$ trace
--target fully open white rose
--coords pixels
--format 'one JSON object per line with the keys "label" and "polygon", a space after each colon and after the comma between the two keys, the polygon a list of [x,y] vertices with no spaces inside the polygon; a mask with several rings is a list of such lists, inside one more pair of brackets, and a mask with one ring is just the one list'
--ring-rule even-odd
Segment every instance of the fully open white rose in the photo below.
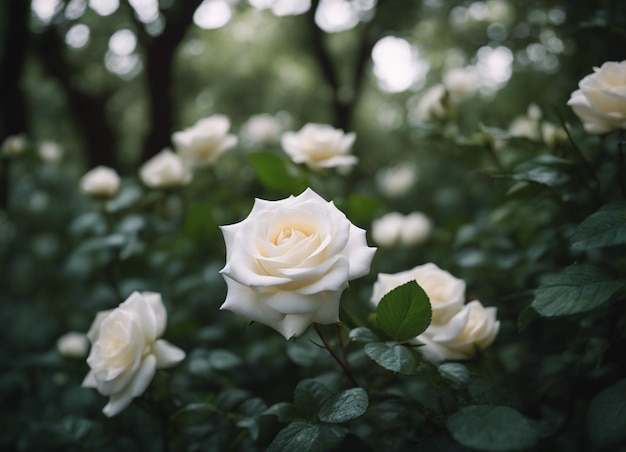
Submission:
{"label": "fully open white rose", "polygon": [[144,163],[140,169],[139,173],[142,181],[145,185],[151,188],[164,188],[180,186],[188,184],[192,178],[192,171],[183,161],[180,156],[168,149],[165,149]]}
{"label": "fully open white rose", "polygon": [[100,393],[110,397],[109,403],[103,408],[103,413],[109,417],[117,414],[126,408],[134,398],[142,394],[150,383],[157,369],[173,366],[184,359],[185,353],[165,340],[159,339],[165,331],[167,316],[160,294],[151,292],[134,292],[115,309],[98,313],[87,335],[93,346],[87,359],[90,370],[81,386],[97,388]]}
{"label": "fully open white rose", "polygon": [[80,188],[82,192],[91,196],[102,197],[109,197],[115,195],[119,189],[120,185],[120,178],[117,172],[111,168],[103,166],[98,166],[87,172],[80,180]]}
{"label": "fully open white rose", "polygon": [[603,134],[618,129],[626,129],[626,60],[621,62],[606,62],[600,67],[595,67],[593,73],[583,78],[579,83],[579,89],[571,94],[568,104],[580,118],[586,131],[593,134]]}
{"label": "fully open white rose", "polygon": [[356,164],[358,160],[350,151],[356,137],[354,132],[345,134],[342,130],[324,124],[308,123],[299,132],[285,132],[281,139],[282,146],[285,151],[295,163],[303,163],[314,170],[336,167],[346,169]]}
{"label": "fully open white rose", "polygon": [[435,362],[446,360],[461,360],[473,358],[477,349],[485,349],[494,341],[499,330],[500,323],[496,318],[497,311],[495,307],[485,308],[479,301],[475,300],[466,305],[446,323],[442,325],[431,325],[418,339],[423,345],[419,349],[422,354],[428,361]]}
{"label": "fully open white rose", "polygon": [[466,285],[464,281],[453,276],[433,263],[427,263],[406,271],[393,274],[380,273],[374,285],[371,300],[374,304],[378,304],[385,294],[397,287],[410,281],[415,280],[422,288],[429,297],[432,308],[432,324],[442,324],[446,322],[463,308]]}
{"label": "fully open white rose", "polygon": [[276,201],[256,200],[248,217],[239,223],[222,226],[226,247],[226,264],[221,272],[228,286],[227,297],[221,308],[229,310],[254,321],[265,324],[277,330],[288,339],[303,334],[312,323],[327,324],[338,322],[338,314],[340,298],[349,281],[368,274],[375,249],[367,246],[364,230],[354,226],[332,202],[328,202],[308,188],[303,194]]}
{"label": "fully open white rose", "polygon": [[224,115],[217,114],[198,121],[191,127],[173,134],[172,138],[176,151],[184,161],[193,167],[200,167],[209,165],[215,162],[219,156],[237,144],[237,137],[228,133],[230,126],[230,120]]}

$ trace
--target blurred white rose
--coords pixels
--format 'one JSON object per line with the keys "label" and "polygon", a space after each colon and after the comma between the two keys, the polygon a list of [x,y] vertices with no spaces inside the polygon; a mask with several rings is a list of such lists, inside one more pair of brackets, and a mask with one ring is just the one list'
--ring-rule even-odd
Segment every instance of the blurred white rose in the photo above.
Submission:
{"label": "blurred white rose", "polygon": [[336,167],[346,169],[350,168],[358,162],[358,158],[350,154],[351,148],[356,138],[354,131],[347,134],[343,131],[324,124],[308,123],[299,132],[285,132],[281,139],[281,145],[285,151],[295,163],[303,163],[313,170]]}
{"label": "blurred white rose", "polygon": [[121,181],[117,172],[111,168],[103,166],[98,166],[87,172],[80,180],[80,188],[82,192],[91,196],[100,197],[109,197],[115,195],[119,189]]}
{"label": "blurred white rose", "polygon": [[83,358],[88,355],[89,343],[87,336],[83,333],[77,332],[69,332],[59,337],[56,343],[57,352],[63,356],[69,358]]}
{"label": "blurred white rose", "polygon": [[372,301],[376,306],[386,293],[399,286],[413,280],[418,283],[429,297],[432,309],[432,324],[443,324],[451,318],[462,309],[464,302],[466,285],[464,281],[453,276],[433,263],[427,263],[413,268],[413,269],[393,274],[379,273],[373,288]]}
{"label": "blurred white rose", "polygon": [[444,119],[448,114],[448,108],[446,98],[446,87],[442,84],[438,84],[428,89],[419,101],[412,114],[412,116],[417,122],[421,122]]}
{"label": "blurred white rose", "polygon": [[242,127],[242,134],[246,142],[253,144],[265,144],[277,142],[280,134],[281,128],[280,124],[276,117],[269,114],[265,113],[251,116]]}
{"label": "blurred white rose", "polygon": [[236,145],[238,140],[236,136],[228,133],[230,126],[230,119],[224,115],[216,114],[198,121],[191,127],[173,134],[172,138],[176,151],[184,161],[193,167],[201,167],[209,165],[215,162],[219,156]]}
{"label": "blurred white rose", "polygon": [[39,145],[38,150],[38,154],[42,161],[52,164],[56,163],[62,159],[63,155],[63,148],[59,144],[49,141],[44,141]]}
{"label": "blurred white rose", "polygon": [[553,147],[560,143],[565,143],[568,141],[568,137],[566,131],[561,127],[548,122],[543,122],[541,125],[541,133],[543,140],[548,146]]}
{"label": "blurred white rose", "polygon": [[146,390],[158,368],[171,367],[184,359],[186,353],[163,339],[159,339],[165,331],[167,316],[160,294],[151,292],[134,292],[115,309],[98,313],[87,335],[93,346],[87,359],[90,370],[82,383],[83,387],[97,388],[101,394],[110,397],[108,404],[103,408],[103,413],[110,417],[119,413]]}
{"label": "blurred white rose", "polygon": [[405,163],[392,167],[381,169],[377,174],[377,179],[378,185],[383,194],[390,197],[396,197],[401,196],[409,191],[410,188],[415,184],[417,177],[417,172],[413,164]]}
{"label": "blurred white rose", "polygon": [[626,60],[621,62],[606,62],[600,67],[594,67],[594,72],[582,79],[579,83],[579,89],[573,92],[567,104],[571,107],[581,120],[586,131],[593,134],[602,134],[618,129],[626,129]]}
{"label": "blurred white rose", "polygon": [[477,349],[486,349],[495,339],[499,330],[500,323],[496,318],[497,311],[495,307],[485,308],[479,301],[475,300],[464,306],[462,310],[457,313],[444,324],[440,325],[432,324],[422,335],[418,336],[418,340],[425,345],[418,348],[426,360],[433,362],[437,362],[445,360],[461,360],[473,358]]}
{"label": "blurred white rose", "polygon": [[371,230],[372,238],[376,244],[385,247],[390,247],[396,244],[399,240],[404,221],[404,215],[397,212],[394,212],[383,215],[382,217],[378,218],[373,221]]}
{"label": "blurred white rose", "polygon": [[27,145],[27,140],[25,134],[19,134],[17,135],[12,135],[7,137],[2,144],[2,153],[8,157],[14,157],[22,154],[26,151]]}
{"label": "blurred white rose", "polygon": [[147,187],[154,188],[164,188],[175,187],[189,184],[192,179],[192,170],[185,164],[180,156],[169,149],[165,149],[142,165],[139,172],[141,180]]}
{"label": "blurred white rose", "polygon": [[220,309],[226,309],[249,319],[272,327],[288,339],[303,334],[312,323],[327,324],[338,322],[340,296],[350,281],[368,273],[376,249],[367,246],[364,230],[353,225],[341,211],[308,188],[303,194],[276,201],[256,200],[248,217],[239,223],[222,226],[226,247],[226,264],[221,272],[228,286],[227,297]]}
{"label": "blurred white rose", "polygon": [[453,105],[457,105],[475,93],[479,86],[479,80],[475,68],[469,67],[463,68],[454,68],[445,73],[443,77],[443,83],[449,95],[450,101]]}
{"label": "blurred white rose", "polygon": [[404,217],[403,224],[400,233],[400,240],[403,245],[418,245],[426,241],[430,234],[432,227],[432,223],[429,217],[422,213],[418,212],[414,212]]}
{"label": "blurred white rose", "polygon": [[393,212],[376,219],[372,222],[372,237],[376,244],[381,246],[388,247],[398,244],[407,245],[417,245],[424,242],[430,234],[432,223],[428,217],[422,213],[414,212],[406,216],[397,212]]}

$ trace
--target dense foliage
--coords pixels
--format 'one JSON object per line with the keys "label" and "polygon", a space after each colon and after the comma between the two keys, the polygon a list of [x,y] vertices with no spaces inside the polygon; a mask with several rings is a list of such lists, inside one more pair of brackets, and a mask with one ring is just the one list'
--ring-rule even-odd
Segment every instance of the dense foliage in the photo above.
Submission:
{"label": "dense foliage", "polygon": [[[616,101],[591,96],[589,113],[584,95],[572,96],[583,79],[605,63],[626,61],[626,12],[619,1],[566,2],[352,0],[299,2],[227,0],[138,2],[10,0],[1,5],[0,155],[0,400],[1,446],[7,450],[567,450],[617,450],[626,447],[626,63],[597,91]],[[257,278],[248,288],[236,265],[258,266],[243,251],[248,235],[229,236],[225,225],[236,225],[253,215],[246,233],[267,220],[256,211],[262,204],[273,214],[281,200],[312,191],[333,205],[319,220],[334,253],[297,268],[297,276],[344,270],[347,276],[332,281],[340,299],[337,323],[318,313],[304,319],[304,333],[284,327],[268,307],[250,321],[250,307],[220,310],[232,288],[281,308],[288,298],[272,299],[276,292],[319,305],[301,278],[272,286]],[[96,341],[95,314],[116,308],[134,293],[160,293],[168,325],[156,300],[150,323],[138,307],[127,317],[154,332],[142,339],[139,363],[160,366],[126,408],[108,418],[101,412],[110,394],[81,385],[94,366],[84,334]],[[223,146],[199,160],[192,145],[203,138]],[[445,283],[419,277],[431,264],[446,272]],[[88,184],[83,175],[101,164],[114,171]],[[334,143],[332,159],[308,150],[318,141]],[[211,116],[209,138],[189,128]],[[298,135],[308,123],[330,125],[308,136]],[[455,302],[442,299],[438,287],[455,288]],[[468,327],[452,338],[449,325],[462,319]],[[362,228],[373,255],[353,238]],[[179,163],[184,152],[196,159],[192,170]],[[413,270],[407,281],[388,277]]]}

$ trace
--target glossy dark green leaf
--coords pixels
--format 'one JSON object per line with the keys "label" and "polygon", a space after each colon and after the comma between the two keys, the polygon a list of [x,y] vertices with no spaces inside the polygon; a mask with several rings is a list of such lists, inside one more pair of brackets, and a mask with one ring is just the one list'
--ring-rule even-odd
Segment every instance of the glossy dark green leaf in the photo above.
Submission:
{"label": "glossy dark green leaf", "polygon": [[620,200],[606,205],[585,219],[575,230],[570,240],[573,249],[579,249],[583,250],[587,249],[624,244],[626,243],[626,201]]}
{"label": "glossy dark green leaf", "polygon": [[306,418],[314,418],[317,414],[319,409],[326,399],[331,398],[332,393],[325,385],[314,379],[307,379],[301,381],[296,387],[294,393],[294,403],[299,413]]}
{"label": "glossy dark green leaf", "polygon": [[353,341],[364,343],[380,341],[380,339],[373,331],[368,328],[364,327],[358,327],[351,330],[349,333],[348,337]]}
{"label": "glossy dark green leaf", "polygon": [[462,409],[448,418],[447,427],[454,439],[464,446],[480,450],[491,451],[518,450],[527,449],[535,445],[538,436],[536,431],[524,417],[517,411],[509,407],[501,406],[474,405]]}
{"label": "glossy dark green leaf", "polygon": [[609,450],[611,446],[626,444],[626,379],[623,379],[605,389],[594,397],[590,404],[587,419],[587,423],[591,439],[593,444],[597,450]]}
{"label": "glossy dark green leaf", "polygon": [[432,316],[431,306],[428,297],[422,288],[414,281],[410,281],[392,290],[383,297],[378,305],[376,313],[378,327],[387,334],[398,341],[405,341],[414,338],[426,330],[430,323]]}
{"label": "glossy dark green leaf", "polygon": [[567,267],[557,275],[553,276],[546,281],[536,290],[535,297],[531,305],[539,314],[545,317],[568,315],[588,311],[597,307],[609,300],[612,294],[624,285],[624,281],[618,280],[606,274],[597,267],[587,264],[580,264]]}
{"label": "glossy dark green leaf", "polygon": [[192,403],[179,409],[171,415],[170,420],[172,422],[189,425],[200,424],[205,422],[219,411],[214,405],[207,403],[200,403]]}
{"label": "glossy dark green leaf", "polygon": [[295,422],[290,424],[278,433],[268,448],[266,452],[280,452],[287,451],[310,452],[323,452],[333,450],[339,445],[345,435],[346,430],[340,427],[318,424],[310,424],[302,422]]}
{"label": "glossy dark green leaf", "polygon": [[328,398],[321,407],[318,416],[321,421],[331,423],[342,423],[358,417],[364,414],[368,406],[368,397],[366,391],[361,388],[351,388]]}
{"label": "glossy dark green leaf", "polygon": [[457,387],[461,387],[467,384],[469,380],[469,372],[466,366],[462,365],[464,364],[449,362],[451,363],[444,363],[438,366],[438,371],[441,376],[452,383]]}
{"label": "glossy dark green leaf", "polygon": [[413,374],[417,368],[418,360],[413,350],[405,346],[391,342],[386,343],[380,342],[366,343],[364,348],[367,355],[382,367],[390,371],[406,375]]}

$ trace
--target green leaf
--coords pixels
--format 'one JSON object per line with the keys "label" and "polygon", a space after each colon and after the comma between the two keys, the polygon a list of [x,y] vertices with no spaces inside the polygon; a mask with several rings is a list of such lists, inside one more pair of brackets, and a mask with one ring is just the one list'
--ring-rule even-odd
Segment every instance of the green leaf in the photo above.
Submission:
{"label": "green leaf", "polygon": [[298,193],[302,191],[306,188],[305,178],[298,174],[296,169],[291,169],[283,159],[277,155],[265,152],[256,152],[249,155],[250,162],[255,171],[258,178],[267,188],[281,192],[292,193]]}
{"label": "green leaf", "polygon": [[364,327],[358,327],[351,330],[348,336],[350,340],[358,342],[365,343],[380,341],[380,338],[372,331],[368,328]]}
{"label": "green leaf", "polygon": [[368,397],[366,391],[361,388],[353,388],[344,391],[327,399],[321,407],[318,416],[321,421],[331,423],[342,423],[358,417],[364,414],[368,406]]}
{"label": "green leaf", "polygon": [[319,409],[325,401],[327,399],[332,395],[331,391],[323,384],[313,379],[304,379],[296,387],[294,393],[294,403],[299,413],[304,417],[312,419],[317,415]]}
{"label": "green leaf", "polygon": [[126,244],[127,238],[124,234],[112,234],[104,237],[95,237],[84,241],[73,253],[78,254],[85,253],[103,250],[109,248],[113,249],[116,248],[120,248]]}
{"label": "green leaf", "polygon": [[414,351],[405,346],[391,342],[386,343],[380,342],[374,342],[365,344],[364,350],[369,357],[382,367],[388,370],[405,375],[410,375],[414,373],[417,367],[418,361],[415,355]]}
{"label": "green leaf", "polygon": [[208,361],[211,367],[215,369],[221,370],[225,370],[233,368],[238,366],[242,364],[242,360],[238,356],[231,352],[227,350],[223,349],[216,349],[211,351],[208,357]]}
{"label": "green leaf", "polygon": [[454,363],[445,363],[438,366],[438,371],[441,376],[447,380],[453,383],[455,386],[460,387],[465,386],[469,381],[469,372],[466,366],[462,364],[458,363]]}
{"label": "green leaf", "polygon": [[213,210],[211,204],[204,202],[197,202],[189,206],[186,213],[183,229],[185,235],[197,242],[205,242],[218,232],[218,227],[213,218]]}
{"label": "green leaf", "polygon": [[545,317],[560,316],[588,311],[597,307],[606,302],[612,294],[624,285],[624,281],[617,280],[607,275],[596,267],[588,264],[580,264],[567,267],[557,275],[550,278],[537,289],[531,305],[538,313]]}
{"label": "green leaf", "polygon": [[449,417],[447,423],[447,428],[457,442],[467,447],[490,451],[513,450],[520,450],[532,447],[537,442],[537,433],[525,418],[517,411],[509,407],[499,406],[474,405],[465,408]]}
{"label": "green leaf", "polygon": [[594,248],[625,244],[626,242],[626,201],[621,200],[610,203],[604,206],[584,220],[575,230],[570,240],[573,249],[577,249],[584,250]]}
{"label": "green leaf", "polygon": [[626,444],[626,379],[623,379],[605,389],[594,397],[590,404],[587,419],[587,423],[591,440],[597,450],[609,450],[611,446]]}
{"label": "green leaf", "polygon": [[532,323],[540,317],[539,313],[530,305],[522,309],[518,317],[517,322],[518,329],[520,332],[524,330]]}
{"label": "green leaf", "polygon": [[191,425],[204,423],[219,411],[214,405],[207,403],[192,403],[181,408],[172,414],[169,420],[180,424]]}
{"label": "green leaf", "polygon": [[378,326],[387,334],[398,341],[405,341],[414,338],[426,330],[431,322],[432,314],[431,306],[428,297],[422,288],[418,285],[416,281],[410,281],[392,290],[384,296],[378,305],[376,313]]}
{"label": "green leaf", "polygon": [[347,209],[348,217],[356,224],[366,225],[371,223],[373,219],[377,217],[382,208],[382,205],[379,199],[375,197],[357,194],[353,194],[348,197]]}
{"label": "green leaf", "polygon": [[571,178],[569,173],[571,169],[572,165],[570,161],[562,159],[549,155],[542,155],[517,167],[511,177],[515,180],[532,182],[550,187],[559,187],[564,185],[569,182]]}
{"label": "green leaf", "polygon": [[310,452],[322,452],[336,449],[343,439],[346,433],[346,430],[337,426],[316,425],[300,422],[293,422],[278,433],[268,448],[266,452],[280,452],[287,451]]}
{"label": "green leaf", "polygon": [[277,417],[280,422],[290,422],[296,418],[296,410],[295,406],[291,403],[287,402],[279,402],[271,406],[261,413],[263,415],[273,415]]}

